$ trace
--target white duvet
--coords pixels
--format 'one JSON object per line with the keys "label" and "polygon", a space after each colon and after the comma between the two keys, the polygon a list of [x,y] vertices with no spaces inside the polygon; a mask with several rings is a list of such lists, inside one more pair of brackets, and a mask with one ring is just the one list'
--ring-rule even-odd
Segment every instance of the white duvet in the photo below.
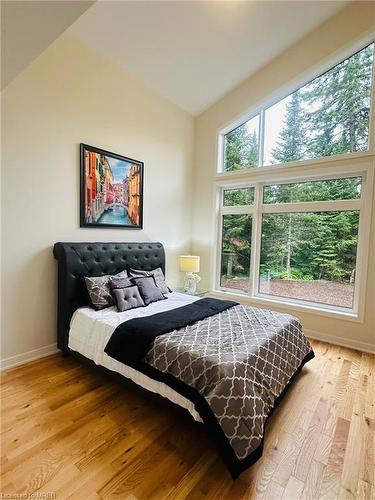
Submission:
{"label": "white duvet", "polygon": [[106,344],[117,326],[121,323],[134,318],[147,316],[177,308],[196,301],[199,297],[174,292],[166,295],[166,300],[155,302],[147,306],[119,313],[114,306],[98,311],[88,307],[79,308],[73,315],[70,326],[69,341],[69,348],[92,360],[97,364],[110,370],[121,374],[141,386],[164,397],[188,410],[196,421],[202,421],[192,402],[182,396],[165,384],[154,380],[134,369],[123,364],[108,356],[104,351]]}

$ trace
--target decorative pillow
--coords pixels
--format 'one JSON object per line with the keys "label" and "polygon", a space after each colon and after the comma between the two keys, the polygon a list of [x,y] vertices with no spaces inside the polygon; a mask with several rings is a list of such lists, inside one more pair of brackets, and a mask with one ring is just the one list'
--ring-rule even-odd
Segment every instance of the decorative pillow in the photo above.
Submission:
{"label": "decorative pillow", "polygon": [[139,292],[138,287],[134,285],[119,289],[120,288],[114,288],[112,291],[114,296],[118,311],[121,312],[132,309],[146,306]]}
{"label": "decorative pillow", "polygon": [[157,286],[161,291],[163,294],[168,293],[171,291],[166,284],[164,274],[161,268],[160,267],[150,271],[131,269],[129,269],[129,273],[131,277],[153,276],[155,280]]}
{"label": "decorative pillow", "polygon": [[114,300],[111,294],[109,283],[111,278],[126,278],[128,275],[126,270],[125,270],[115,275],[108,275],[93,277],[84,277],[86,285],[91,302],[94,309],[99,310],[110,306],[114,304]]}
{"label": "decorative pillow", "polygon": [[166,299],[159,288],[157,286],[154,277],[150,276],[151,277],[137,277],[131,278],[131,282],[138,286],[141,295],[145,304],[146,305],[157,301]]}
{"label": "decorative pillow", "polygon": [[119,289],[128,287],[133,286],[133,284],[130,279],[131,278],[125,277],[118,277],[114,276],[116,277],[110,277],[109,283],[110,289]]}

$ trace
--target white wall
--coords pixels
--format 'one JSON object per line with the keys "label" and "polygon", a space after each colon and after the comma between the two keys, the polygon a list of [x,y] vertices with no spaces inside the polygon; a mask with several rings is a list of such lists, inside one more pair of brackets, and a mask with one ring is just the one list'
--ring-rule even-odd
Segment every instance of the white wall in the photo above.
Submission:
{"label": "white wall", "polygon": [[[201,256],[203,287],[208,287],[210,280],[210,268],[213,256],[214,226],[213,222],[214,204],[214,191],[213,187],[216,165],[218,131],[240,116],[281,91],[327,61],[342,53],[343,49],[357,43],[375,29],[375,4],[371,2],[355,2],[346,8],[285,52],[239,86],[198,117],[196,121],[195,140],[195,184],[193,210],[193,253]],[[371,231],[370,261],[369,261],[364,323],[357,323],[306,313],[301,313],[289,308],[273,307],[280,310],[285,310],[300,317],[307,332],[344,344],[366,349],[375,349],[375,220],[373,220]]]}
{"label": "white wall", "polygon": [[[181,280],[177,265],[177,255],[191,251],[191,177],[193,142],[193,119],[186,113],[159,97],[107,62],[70,35],[64,34],[8,86],[2,96],[3,138],[2,163],[3,283],[2,360],[7,359],[5,365],[27,359],[23,354],[36,349],[35,355],[48,352],[56,337],[56,263],[52,255],[52,247],[55,241],[163,241],[167,252],[167,277],[172,286]],[[79,227],[79,145],[80,141],[140,160],[145,162],[144,209],[144,230],[87,229]]]}

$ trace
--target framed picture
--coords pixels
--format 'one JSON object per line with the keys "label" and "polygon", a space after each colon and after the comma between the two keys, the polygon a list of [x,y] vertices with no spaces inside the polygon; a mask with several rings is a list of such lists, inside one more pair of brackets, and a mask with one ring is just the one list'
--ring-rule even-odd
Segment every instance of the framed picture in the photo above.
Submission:
{"label": "framed picture", "polygon": [[80,211],[80,227],[112,227],[142,229],[143,225],[143,176],[144,164],[139,161],[81,143],[80,148],[81,190]]}

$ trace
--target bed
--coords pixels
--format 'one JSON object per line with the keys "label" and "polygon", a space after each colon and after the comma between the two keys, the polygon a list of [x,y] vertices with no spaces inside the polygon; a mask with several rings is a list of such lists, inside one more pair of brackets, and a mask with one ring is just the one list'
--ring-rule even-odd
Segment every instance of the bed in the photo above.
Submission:
{"label": "bed", "polygon": [[58,320],[57,343],[63,354],[76,354],[109,371],[114,372],[186,409],[196,421],[204,424],[216,443],[222,458],[234,478],[261,457],[266,421],[301,368],[314,354],[298,320],[290,315],[244,306],[235,302],[207,298],[203,299],[174,292],[165,295],[166,300],[152,303],[145,307],[119,313],[115,306],[96,311],[90,307],[82,276],[97,276],[117,273],[128,267],[148,271],[160,267],[165,273],[165,253],[162,243],[55,243],[54,255],[58,261]]}

